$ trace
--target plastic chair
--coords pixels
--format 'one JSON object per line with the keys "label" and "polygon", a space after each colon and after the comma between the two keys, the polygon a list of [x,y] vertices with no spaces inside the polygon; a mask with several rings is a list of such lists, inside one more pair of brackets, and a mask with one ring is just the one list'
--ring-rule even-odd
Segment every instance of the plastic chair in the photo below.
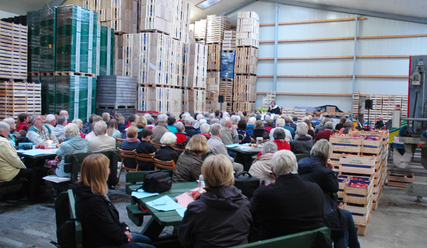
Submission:
{"label": "plastic chair", "polygon": [[117,148],[119,155],[121,159],[121,164],[119,173],[118,177],[118,181],[116,185],[115,190],[117,190],[119,184],[120,185],[126,185],[126,183],[119,182],[122,170],[131,171],[138,171],[138,163],[137,163],[135,168],[131,168],[126,166],[124,158],[136,159],[135,158],[135,150],[123,150],[119,148]]}
{"label": "plastic chair", "polygon": [[153,161],[155,166],[155,170],[160,169],[165,169],[174,170],[176,166],[174,160],[166,161],[160,160],[153,157]]}

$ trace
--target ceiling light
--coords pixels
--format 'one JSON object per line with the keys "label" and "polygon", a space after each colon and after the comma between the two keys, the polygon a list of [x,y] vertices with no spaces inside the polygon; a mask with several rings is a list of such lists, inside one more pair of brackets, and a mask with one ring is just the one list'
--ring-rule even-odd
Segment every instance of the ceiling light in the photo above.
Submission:
{"label": "ceiling light", "polygon": [[196,7],[200,8],[200,9],[204,10],[212,6],[217,3],[223,1],[221,0],[205,0],[201,2],[196,5]]}

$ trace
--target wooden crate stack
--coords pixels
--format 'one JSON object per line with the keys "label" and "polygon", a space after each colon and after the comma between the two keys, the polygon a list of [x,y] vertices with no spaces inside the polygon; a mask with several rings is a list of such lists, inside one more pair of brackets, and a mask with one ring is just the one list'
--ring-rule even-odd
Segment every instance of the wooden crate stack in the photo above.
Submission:
{"label": "wooden crate stack", "polygon": [[189,42],[189,35],[190,15],[191,7],[190,3],[187,2],[182,0],[175,0],[171,1],[169,0],[169,4],[173,7],[172,12],[171,33],[171,37],[175,39],[179,40],[183,42]]}
{"label": "wooden crate stack", "polygon": [[200,43],[201,44],[206,44],[206,33],[207,23],[207,19],[202,19],[198,21],[195,21],[194,34],[196,42]]}
{"label": "wooden crate stack", "polygon": [[144,86],[138,87],[138,96],[137,103],[139,110],[146,111],[157,111],[163,113],[169,111],[176,115],[180,114],[182,110],[182,88],[176,88],[168,87],[164,85],[157,86],[151,85]]}
{"label": "wooden crate stack", "polygon": [[[266,97],[263,97],[262,108],[264,108],[268,109],[270,106],[272,101],[275,101],[276,97],[276,92],[274,91],[268,91]],[[293,108],[292,111],[293,113]],[[285,114],[287,114],[286,112]]]}
{"label": "wooden crate stack", "polygon": [[255,108],[256,94],[249,93],[245,90],[253,90],[254,93],[256,92],[256,80],[258,57],[259,35],[259,17],[257,13],[252,11],[239,11],[238,13],[236,38],[237,38],[236,44],[235,71],[235,77],[233,101],[233,111],[241,111],[254,112]]}
{"label": "wooden crate stack", "polygon": [[238,47],[241,46],[249,46],[259,48],[259,16],[256,12],[252,11],[238,11],[237,27],[237,31],[236,36],[237,40],[236,42]]}
{"label": "wooden crate stack", "polygon": [[109,27],[114,29],[116,33],[137,33],[138,7],[138,0],[123,0],[119,1],[113,0],[83,0],[81,6],[87,9],[95,11],[98,13],[98,20],[101,25]]}
{"label": "wooden crate stack", "polygon": [[0,20],[0,37],[1,41],[0,52],[0,78],[11,79],[27,79],[27,34],[28,28],[24,25],[4,22]]}
{"label": "wooden crate stack", "polygon": [[[373,99],[373,109],[369,111],[370,121],[373,127],[379,115],[383,116],[383,121],[386,122],[392,119],[393,115],[393,111],[397,105],[401,105],[401,117],[407,117],[408,99],[407,95],[385,95],[371,94],[366,97],[366,99]],[[364,116],[365,125],[367,125],[368,119],[368,111],[366,108],[364,111],[365,115]]]}
{"label": "wooden crate stack", "polygon": [[224,16],[209,15],[207,16],[206,37],[206,43],[208,44],[217,43],[221,43],[224,38],[224,31],[230,29],[230,19]]}
{"label": "wooden crate stack", "polygon": [[18,82],[12,81],[0,81],[0,118],[2,119],[10,117],[13,118],[17,118],[18,114],[22,113],[35,114],[41,114],[41,84],[39,83]]}
{"label": "wooden crate stack", "polygon": [[[343,136],[334,135],[330,138],[333,148],[334,153],[332,154],[331,161],[340,173],[339,178],[339,198],[342,198],[344,203],[341,207],[352,212],[355,223],[358,228],[358,235],[365,235],[369,222],[371,211],[377,209],[387,174],[388,140],[388,131],[377,131],[367,132],[355,131]],[[356,184],[362,184],[362,186]]]}
{"label": "wooden crate stack", "polygon": [[359,91],[354,91],[352,95],[352,104],[353,120],[354,120],[358,118],[359,111],[359,107],[360,93]]}
{"label": "wooden crate stack", "polygon": [[150,30],[157,30],[163,32],[167,34],[171,34],[172,9],[171,3],[167,1],[145,0],[141,0],[139,9],[139,15],[138,32]]}
{"label": "wooden crate stack", "polygon": [[220,86],[220,72],[218,71],[214,71],[212,72],[208,72],[207,75],[206,98],[207,96],[206,107],[206,111],[213,112],[220,109],[220,104],[219,106],[218,98]]}
{"label": "wooden crate stack", "polygon": [[221,44],[219,43],[217,44],[207,44],[208,50],[207,70],[210,71],[220,71],[221,69]]}
{"label": "wooden crate stack", "polygon": [[184,90],[183,99],[183,110],[191,113],[195,113],[197,111],[204,112],[206,109],[206,90],[202,89],[198,89],[194,88],[196,89],[188,89]]}
{"label": "wooden crate stack", "polygon": [[[234,80],[232,79],[221,78],[220,86],[220,90],[219,94],[223,96],[224,98],[224,102],[221,109],[223,111],[227,111],[230,113],[233,109],[233,94],[234,84]],[[223,107],[226,106],[225,108]]]}
{"label": "wooden crate stack", "polygon": [[233,30],[225,30],[224,33],[224,38],[222,42],[222,51],[233,52],[236,50],[236,32]]}

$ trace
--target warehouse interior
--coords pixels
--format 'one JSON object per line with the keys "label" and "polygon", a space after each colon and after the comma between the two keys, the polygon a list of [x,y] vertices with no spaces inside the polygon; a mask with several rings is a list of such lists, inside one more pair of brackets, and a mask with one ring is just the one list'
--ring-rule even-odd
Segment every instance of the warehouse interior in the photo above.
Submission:
{"label": "warehouse interior", "polygon": [[[411,87],[415,65],[427,57],[427,1],[423,0],[207,0],[13,0],[0,0],[0,21],[8,23],[25,20],[21,34],[26,45],[18,51],[26,54],[11,66],[0,60],[0,81],[34,84],[35,88],[27,88],[27,95],[37,94],[34,101],[26,100],[26,113],[38,114],[58,113],[62,109],[69,109],[70,119],[78,118],[86,122],[93,113],[100,114],[116,109],[126,116],[137,111],[161,113],[169,112],[177,116],[181,113],[227,111],[231,114],[240,111],[265,113],[273,100],[280,108],[283,115],[296,116],[300,122],[308,114],[317,120],[327,116],[335,119],[335,125],[343,115],[369,130],[379,117],[393,126],[386,135],[377,133],[380,138],[376,164],[372,176],[376,189],[367,214],[362,212],[362,222],[358,222],[360,247],[424,247],[427,198],[408,193],[408,183],[427,185],[427,169],[423,151],[426,137],[418,129],[413,136],[422,140],[413,146],[412,156],[404,167],[392,164],[398,150],[392,145],[399,142],[400,120],[407,118],[427,118],[427,114],[412,112],[418,102],[410,97]],[[49,241],[56,239],[55,211],[53,201],[31,205],[18,200],[0,201],[0,247],[54,247]],[[124,188],[110,190],[109,196],[120,213],[121,220],[128,223],[132,230],[141,230],[147,223],[147,217],[141,227],[133,224],[126,209],[131,199]],[[0,107],[0,119],[17,116],[21,109],[15,106],[11,109]],[[66,18],[88,27],[78,31],[58,28],[69,24]],[[165,230],[162,235],[174,234],[171,228]],[[70,47],[79,47],[68,57]],[[399,125],[392,124],[398,112]],[[336,155],[337,169],[341,157]],[[87,48],[80,48],[80,44],[89,44]],[[159,5],[156,11],[147,8]],[[121,181],[127,180],[122,173]]]}

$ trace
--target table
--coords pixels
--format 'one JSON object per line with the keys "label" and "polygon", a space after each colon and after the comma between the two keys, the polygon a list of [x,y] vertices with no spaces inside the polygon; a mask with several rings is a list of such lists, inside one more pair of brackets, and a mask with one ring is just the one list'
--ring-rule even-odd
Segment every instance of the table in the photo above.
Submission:
{"label": "table", "polygon": [[225,146],[230,151],[232,151],[236,153],[236,155],[234,159],[235,162],[240,163],[244,166],[244,171],[249,171],[251,165],[253,161],[252,160],[252,156],[258,154],[261,150],[262,149],[258,147],[256,148],[252,146],[250,147],[249,148],[248,144],[230,144]]}
{"label": "table", "polygon": [[27,167],[31,168],[36,167],[43,167],[46,159],[53,159],[56,157],[56,153],[58,149],[31,149],[27,150],[19,149],[18,151],[17,149],[18,156],[23,157],[25,158],[24,163],[25,163]]}
{"label": "table", "polygon": [[185,192],[193,189],[198,186],[198,182],[183,182],[181,183],[173,183],[171,189],[156,196],[139,199],[138,200],[142,207],[147,210],[152,217],[144,228],[141,232],[141,234],[148,236],[152,241],[156,241],[163,230],[165,226],[174,226],[174,233],[176,233],[181,223],[182,218],[176,211],[172,211],[162,212],[150,207],[145,203],[154,200],[166,195],[170,196],[172,198],[177,196]]}

